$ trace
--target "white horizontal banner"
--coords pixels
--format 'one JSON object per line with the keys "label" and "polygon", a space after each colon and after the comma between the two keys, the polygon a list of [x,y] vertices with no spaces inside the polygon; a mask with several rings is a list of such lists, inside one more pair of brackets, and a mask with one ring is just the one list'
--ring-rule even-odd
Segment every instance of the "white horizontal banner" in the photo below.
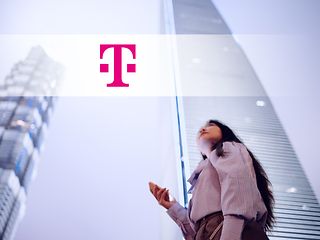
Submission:
{"label": "white horizontal banner", "polygon": [[265,96],[264,91],[250,64],[232,35],[0,35],[1,55],[0,96],[25,95],[85,96],[226,96]]}

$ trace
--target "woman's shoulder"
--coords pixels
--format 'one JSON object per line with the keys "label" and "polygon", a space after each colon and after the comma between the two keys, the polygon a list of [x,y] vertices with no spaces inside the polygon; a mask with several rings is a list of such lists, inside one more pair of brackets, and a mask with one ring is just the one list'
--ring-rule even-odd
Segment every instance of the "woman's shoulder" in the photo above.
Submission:
{"label": "woman's shoulder", "polygon": [[246,149],[246,147],[243,143],[232,141],[226,141],[224,142],[223,143],[222,147],[225,153],[226,152],[238,152],[242,149]]}
{"label": "woman's shoulder", "polygon": [[232,161],[236,161],[237,163],[237,159],[243,155],[248,155],[247,149],[245,145],[242,143],[234,141],[226,141],[222,143],[222,146],[223,154],[218,156],[216,152],[217,149],[214,150],[210,153],[209,158],[212,163],[228,161],[228,162]]}
{"label": "woman's shoulder", "polygon": [[214,163],[220,163],[228,161],[229,163],[232,161],[238,162],[237,158],[242,154],[244,147],[246,150],[246,147],[241,143],[233,141],[226,141],[222,143],[223,154],[221,156],[217,156],[216,151],[212,151],[210,157],[211,162]]}
{"label": "woman's shoulder", "polygon": [[255,175],[252,160],[246,147],[243,143],[232,141],[227,141],[223,143],[223,155],[219,157],[214,156],[211,161],[214,167],[219,171],[226,174],[231,175],[237,176],[242,175],[251,175],[255,180]]}
{"label": "woman's shoulder", "polygon": [[232,141],[225,141],[224,143],[223,141],[223,146],[227,145],[226,146],[240,147],[244,146],[244,144],[240,142]]}

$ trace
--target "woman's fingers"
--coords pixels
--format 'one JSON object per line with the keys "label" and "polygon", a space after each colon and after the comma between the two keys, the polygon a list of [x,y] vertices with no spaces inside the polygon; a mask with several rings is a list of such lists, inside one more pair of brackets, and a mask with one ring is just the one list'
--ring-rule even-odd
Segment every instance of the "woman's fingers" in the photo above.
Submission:
{"label": "woman's fingers", "polygon": [[149,188],[150,192],[154,195],[155,199],[156,197],[157,192],[161,189],[158,185],[152,182],[149,182]]}
{"label": "woman's fingers", "polygon": [[152,194],[154,193],[156,186],[157,185],[152,182],[149,182],[149,189]]}
{"label": "woman's fingers", "polygon": [[157,185],[155,185],[154,190],[154,192],[156,192],[160,190],[161,188]]}
{"label": "woman's fingers", "polygon": [[169,191],[168,189],[159,187],[157,184],[150,184],[149,182],[150,190],[153,195],[157,200],[160,205],[168,209],[169,208],[171,204],[170,203]]}
{"label": "woman's fingers", "polygon": [[160,190],[156,192],[156,199],[159,201],[161,197],[161,196],[166,189],[164,188],[160,189]]}
{"label": "woman's fingers", "polygon": [[152,194],[157,200],[157,196],[158,190],[154,190],[152,193]]}
{"label": "woman's fingers", "polygon": [[166,201],[170,201],[169,192],[169,190],[167,190],[167,195],[166,193],[165,199]]}
{"label": "woman's fingers", "polygon": [[162,204],[168,201],[166,200],[168,195],[168,190],[164,190],[166,191],[163,191],[160,197],[160,201],[159,199],[160,205],[162,202]]}
{"label": "woman's fingers", "polygon": [[168,194],[169,196],[168,191],[170,190],[167,190],[163,192],[160,199],[159,204],[165,208],[168,209],[175,203],[173,202],[169,202],[171,201],[167,200],[168,198]]}

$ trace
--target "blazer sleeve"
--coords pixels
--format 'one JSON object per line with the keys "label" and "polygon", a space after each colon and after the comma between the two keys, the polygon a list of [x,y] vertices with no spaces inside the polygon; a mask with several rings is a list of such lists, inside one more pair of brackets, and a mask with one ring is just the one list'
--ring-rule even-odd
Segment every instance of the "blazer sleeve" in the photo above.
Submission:
{"label": "blazer sleeve", "polygon": [[221,206],[224,217],[224,221],[221,236],[221,240],[240,240],[245,220],[250,220],[256,217],[255,204],[256,199],[260,196],[259,190],[257,188],[253,174],[248,167],[248,161],[250,162],[243,153],[243,147],[246,149],[244,145],[236,142],[224,142],[223,144],[224,156],[218,157],[216,155],[216,151],[211,152],[210,161],[218,173],[221,189]]}
{"label": "blazer sleeve", "polygon": [[180,205],[177,201],[175,204],[170,207],[167,211],[168,214],[175,222],[180,228],[185,239],[186,240],[193,240],[194,236],[195,236],[195,232],[191,226],[188,217],[188,210]]}

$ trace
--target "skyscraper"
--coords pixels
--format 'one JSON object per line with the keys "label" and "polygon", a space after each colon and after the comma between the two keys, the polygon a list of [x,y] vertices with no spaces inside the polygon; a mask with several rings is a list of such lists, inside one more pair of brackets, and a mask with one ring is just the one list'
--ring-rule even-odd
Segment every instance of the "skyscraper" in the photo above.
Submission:
{"label": "skyscraper", "polygon": [[[184,172],[185,204],[188,197],[186,193],[186,180],[201,159],[201,155],[197,150],[195,141],[197,131],[208,119],[218,119],[230,126],[259,160],[265,169],[272,183],[275,197],[275,208],[276,224],[273,230],[269,235],[270,239],[320,239],[320,206],[289,140],[266,93],[245,54],[233,37],[230,30],[211,1],[207,0],[196,1],[180,0],[173,1],[171,19],[169,26],[171,32],[178,34],[193,34],[188,40],[180,40],[177,45],[177,53],[179,72],[179,85],[183,88],[187,78],[192,78],[209,91],[213,91],[211,95],[185,96],[178,99],[179,118],[182,140],[182,168]],[[191,39],[198,42],[192,51],[187,51]]]}
{"label": "skyscraper", "polygon": [[34,178],[36,173],[39,160],[39,154],[42,151],[43,141],[49,121],[50,116],[55,100],[53,96],[62,73],[62,67],[47,56],[42,47],[34,47],[25,60],[15,64],[10,73],[4,80],[0,82],[0,204],[1,208],[0,217],[0,239],[6,240],[13,238],[18,225],[24,214],[26,202],[26,196],[31,182]]}

